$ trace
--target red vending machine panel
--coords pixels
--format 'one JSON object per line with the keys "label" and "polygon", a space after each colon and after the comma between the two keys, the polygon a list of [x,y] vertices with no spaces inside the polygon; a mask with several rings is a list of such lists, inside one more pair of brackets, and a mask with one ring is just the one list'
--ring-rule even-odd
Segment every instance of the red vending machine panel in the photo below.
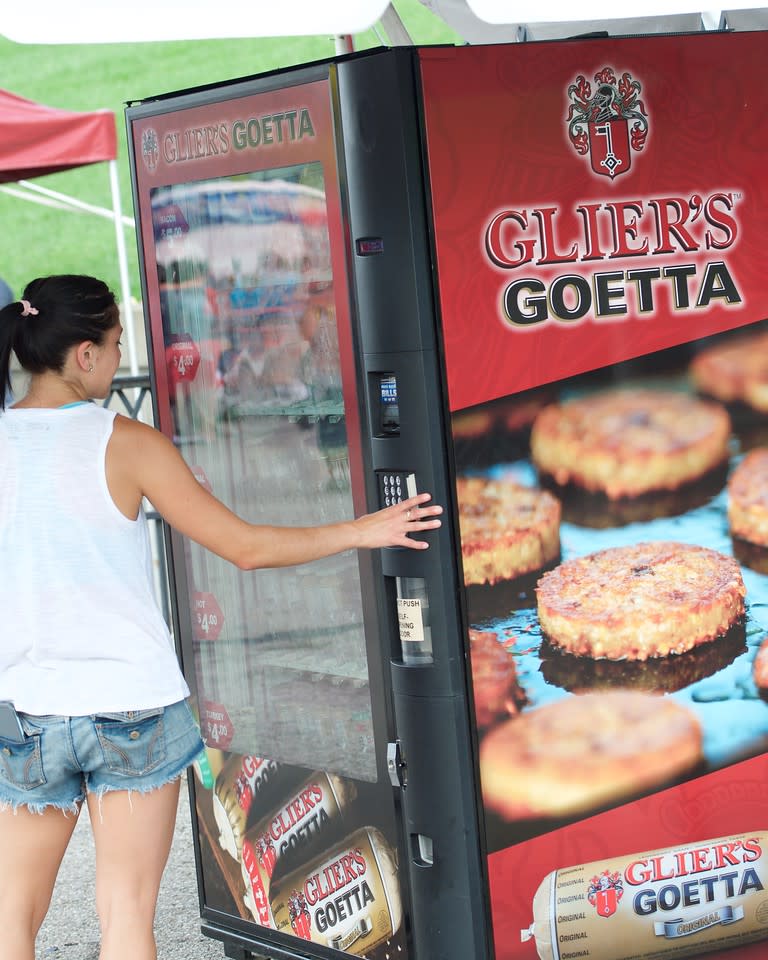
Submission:
{"label": "red vending machine panel", "polygon": [[723,960],[757,960],[765,955],[768,921],[765,808],[768,730],[764,642],[768,628],[768,537],[764,520],[768,491],[768,296],[764,266],[768,193],[764,34],[704,34],[421,51],[420,60],[434,236],[454,452],[465,601],[496,960],[617,960],[711,956]]}

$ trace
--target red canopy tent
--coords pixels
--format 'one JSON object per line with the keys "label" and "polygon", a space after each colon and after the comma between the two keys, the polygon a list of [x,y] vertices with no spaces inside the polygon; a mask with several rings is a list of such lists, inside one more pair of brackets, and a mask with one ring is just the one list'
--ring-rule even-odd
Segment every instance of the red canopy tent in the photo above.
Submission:
{"label": "red canopy tent", "polygon": [[92,163],[115,160],[117,155],[117,141],[114,115],[109,111],[77,113],[50,107],[34,102],[4,90],[0,90],[0,182],[11,182],[45,175]]}
{"label": "red canopy tent", "polygon": [[[116,162],[117,140],[115,117],[112,111],[74,112],[46,106],[0,89],[0,183],[18,183],[30,193],[5,190],[30,201],[46,195],[59,205],[77,208],[114,219],[122,289],[123,311],[132,368],[136,368],[136,353],[126,255]],[[80,202],[71,197],[25,182],[30,179],[90,164],[104,162],[109,164],[113,207],[111,211]]]}

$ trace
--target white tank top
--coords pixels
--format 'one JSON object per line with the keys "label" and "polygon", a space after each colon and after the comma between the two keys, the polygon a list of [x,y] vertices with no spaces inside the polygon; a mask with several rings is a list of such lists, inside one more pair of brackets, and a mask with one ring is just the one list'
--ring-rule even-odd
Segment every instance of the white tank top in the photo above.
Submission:
{"label": "white tank top", "polygon": [[105,455],[116,413],[90,403],[57,409],[8,409],[0,415],[0,700],[11,699],[19,710],[33,714],[81,715],[164,706],[188,697],[189,690],[180,670],[167,625],[156,601],[147,521],[142,512],[137,520],[126,519],[112,500],[106,481]]}

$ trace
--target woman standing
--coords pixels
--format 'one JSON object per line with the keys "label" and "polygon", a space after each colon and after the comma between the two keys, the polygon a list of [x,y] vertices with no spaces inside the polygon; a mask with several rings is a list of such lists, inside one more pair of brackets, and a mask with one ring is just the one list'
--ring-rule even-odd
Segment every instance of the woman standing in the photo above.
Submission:
{"label": "woman standing", "polygon": [[83,802],[87,802],[96,846],[96,900],[102,935],[101,960],[156,960],[153,926],[158,891],[173,835],[180,777],[203,746],[187,702],[189,691],[176,660],[169,632],[154,598],[147,526],[140,507],[145,496],[172,527],[243,570],[300,564],[353,548],[428,547],[408,534],[438,528],[440,510],[425,493],[356,520],[320,526],[290,528],[250,524],[233,513],[199,483],[171,442],[161,432],[88,401],[107,397],[120,361],[121,324],[114,296],[104,283],[91,277],[65,275],[33,280],[21,299],[0,310],[0,383],[9,385],[11,352],[31,378],[26,396],[0,413],[0,603],[4,626],[0,654],[0,960],[34,960],[34,940],[47,911],[58,870]]}

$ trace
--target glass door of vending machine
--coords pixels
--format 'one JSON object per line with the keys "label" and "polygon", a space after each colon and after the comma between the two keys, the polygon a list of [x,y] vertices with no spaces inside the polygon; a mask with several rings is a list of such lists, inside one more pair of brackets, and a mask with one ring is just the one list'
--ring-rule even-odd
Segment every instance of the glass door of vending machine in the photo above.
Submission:
{"label": "glass door of vending machine", "polygon": [[[352,348],[341,212],[326,67],[324,79],[311,75],[277,90],[241,86],[222,96],[200,91],[127,108],[159,423],[202,483],[234,511],[252,522],[296,526],[340,521],[365,511],[356,369]],[[172,533],[171,560],[177,637],[206,743],[192,785],[201,907],[206,932],[225,941],[228,956],[251,956],[243,945],[268,944],[271,957],[340,951],[371,958],[408,955],[394,794],[385,763],[390,723],[374,620],[364,601],[371,560],[352,551],[299,567],[246,572]]]}

